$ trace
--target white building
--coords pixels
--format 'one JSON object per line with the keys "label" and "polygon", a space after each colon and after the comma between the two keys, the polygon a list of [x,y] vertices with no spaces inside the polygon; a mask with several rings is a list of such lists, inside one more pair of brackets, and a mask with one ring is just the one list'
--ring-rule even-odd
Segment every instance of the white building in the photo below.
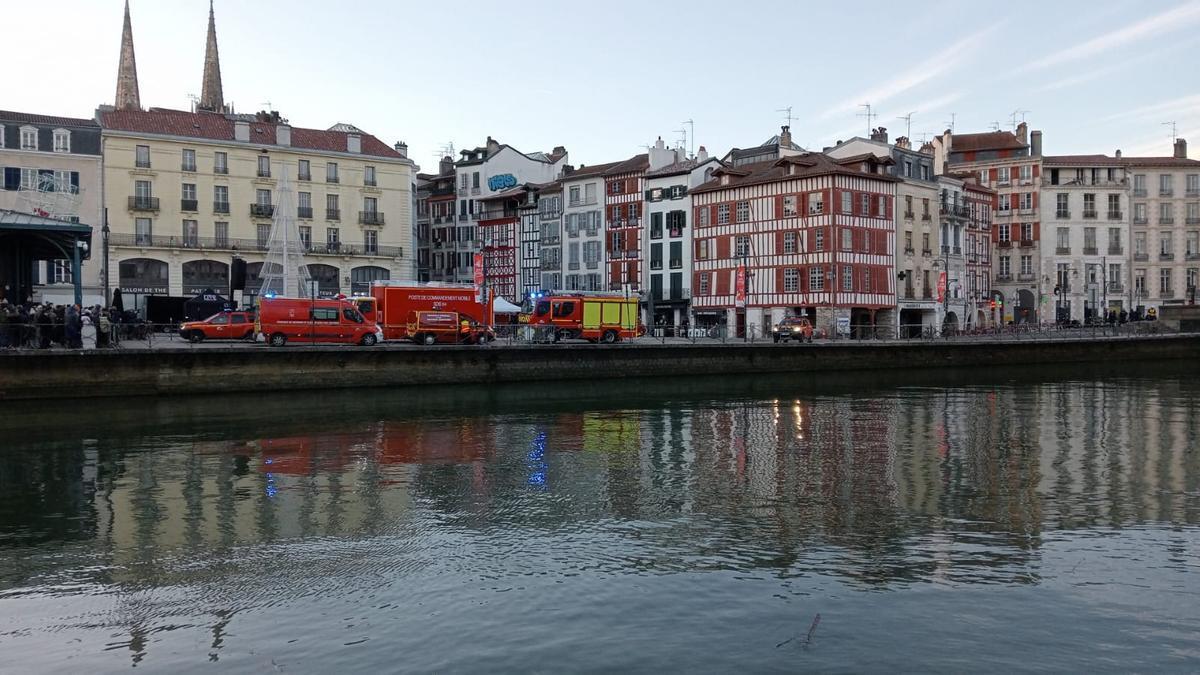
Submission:
{"label": "white building", "polygon": [[[563,225],[561,278],[563,290],[583,290],[594,291],[607,290],[603,267],[604,247],[604,204],[605,172],[621,163],[615,162],[578,168],[564,175],[560,181],[563,193]],[[554,271],[545,268],[544,273]]]}
{"label": "white building", "polygon": [[1102,319],[1110,310],[1118,312],[1129,307],[1126,297],[1129,230],[1128,181],[1122,158],[1102,155],[1069,155],[1044,157],[1040,220],[1046,230],[1046,242],[1042,248],[1042,278],[1050,280],[1047,286],[1051,290],[1054,313],[1045,319],[1062,322]]}
{"label": "white building", "polygon": [[940,218],[938,224],[940,252],[933,264],[938,275],[945,274],[945,285],[938,284],[938,325],[950,330],[957,330],[976,327],[976,312],[969,300],[967,274],[967,241],[969,218],[964,191],[964,180],[943,175],[937,178],[939,193],[937,212]]}
{"label": "white building", "polygon": [[479,207],[477,201],[525,184],[545,184],[556,180],[567,162],[567,151],[560,145],[550,153],[538,152],[526,154],[488,137],[486,146],[460,152],[462,158],[455,164],[458,206],[456,238],[453,244],[456,258],[451,281],[469,283],[473,281],[473,254],[482,250],[483,243],[477,232]]}
{"label": "white building", "polygon": [[693,248],[692,205],[690,189],[709,181],[713,170],[721,164],[715,157],[709,157],[703,145],[695,158],[684,158],[681,150],[666,149],[660,138],[649,153],[650,168],[645,175],[645,209],[647,226],[641,250],[648,252],[643,271],[644,323],[650,327],[681,326],[685,318],[691,326],[690,300],[692,293]]}

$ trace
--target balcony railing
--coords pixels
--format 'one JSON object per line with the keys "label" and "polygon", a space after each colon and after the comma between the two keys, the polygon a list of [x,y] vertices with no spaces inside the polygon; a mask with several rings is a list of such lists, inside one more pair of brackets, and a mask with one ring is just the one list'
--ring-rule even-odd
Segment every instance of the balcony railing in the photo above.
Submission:
{"label": "balcony railing", "polygon": [[1187,198],[1195,198],[1200,197],[1200,188],[1187,188],[1185,194]]}
{"label": "balcony railing", "polygon": [[298,181],[311,181],[311,172],[300,172],[298,175]]}
{"label": "balcony railing", "polygon": [[1056,255],[1062,256],[1066,256],[1071,254],[1071,247],[1056,247],[1055,251]]}
{"label": "balcony railing", "polygon": [[1137,198],[1144,198],[1148,196],[1147,189],[1143,188],[1133,188],[1133,196]]}
{"label": "balcony railing", "polygon": [[181,171],[186,172],[196,172],[196,167],[195,163],[191,163],[183,162],[181,165]]}
{"label": "balcony railing", "polygon": [[333,176],[328,176],[327,174],[326,181],[327,183],[331,183],[335,184],[340,183],[339,177],[335,175]]}
{"label": "balcony railing", "polygon": [[541,245],[546,246],[559,245],[561,241],[560,235],[545,235],[540,238]]}
{"label": "balcony railing", "polygon": [[1056,218],[1061,219],[1069,219],[1071,216],[1071,212],[1068,210],[1057,210],[1056,213]]}
{"label": "balcony railing", "polygon": [[1027,207],[1025,208],[1019,208],[1017,211],[1019,215],[1035,215],[1036,211],[1031,207]]}
{"label": "balcony railing", "polygon": [[1200,216],[1189,216],[1185,218],[1185,223],[1191,225],[1196,224],[1200,224]]}
{"label": "balcony railing", "polygon": [[1032,273],[1019,273],[1017,276],[1018,281],[1023,282],[1029,282],[1035,280],[1035,275]]}
{"label": "balcony railing", "polygon": [[312,219],[313,215],[313,208],[310,206],[301,206],[297,208],[297,217],[303,219]]}
{"label": "balcony railing", "polygon": [[1133,257],[1135,261],[1148,261],[1149,257],[1148,253],[1141,252],[1139,253],[1134,253]]}
{"label": "balcony railing", "polygon": [[922,256],[927,257],[933,256],[932,255],[932,250],[927,248],[926,248],[922,250]]}
{"label": "balcony railing", "polygon": [[1108,220],[1121,220],[1123,216],[1123,212],[1110,210],[1107,214]]}
{"label": "balcony railing", "polygon": [[998,248],[1011,248],[1013,243],[1011,240],[1001,240],[997,242]]}
{"label": "balcony railing", "polygon": [[213,210],[214,214],[230,214],[230,206],[229,202],[225,201],[213,201]]}
{"label": "balcony railing", "polygon": [[996,275],[995,280],[998,282],[1012,282],[1012,276],[1013,275],[1009,274],[1000,273]]}
{"label": "balcony railing", "polygon": [[377,181],[374,179],[368,179],[364,178],[364,187],[377,187]]}
{"label": "balcony railing", "polygon": [[1175,257],[1173,253],[1159,253],[1159,261],[1173,261]]}
{"label": "balcony railing", "polygon": [[376,211],[360,211],[358,215],[358,220],[359,224],[376,225],[385,225],[385,220],[384,213]]}
{"label": "balcony railing", "polygon": [[198,200],[194,199],[181,199],[180,206],[180,211],[190,212],[194,212],[198,211]]}
{"label": "balcony railing", "polygon": [[1134,216],[1133,223],[1139,225],[1143,225],[1148,224],[1148,218],[1144,216]]}
{"label": "balcony railing", "polygon": [[921,218],[922,221],[930,221],[931,219],[931,213],[927,212],[923,212]]}
{"label": "balcony railing", "polygon": [[228,175],[228,167],[219,165],[218,166],[214,166],[213,173],[220,175]]}
{"label": "balcony railing", "polygon": [[1158,222],[1160,224],[1174,224],[1174,217],[1159,217]]}
{"label": "balcony railing", "polygon": [[1120,293],[1124,292],[1123,283],[1110,281],[1107,288],[1108,292],[1113,293]]}
{"label": "balcony railing", "polygon": [[1085,219],[1096,219],[1098,216],[1098,212],[1094,210],[1085,210],[1081,216]]}
{"label": "balcony railing", "polygon": [[257,177],[262,178],[271,178],[271,173],[270,169],[263,169],[261,168],[257,170]]}
{"label": "balcony railing", "polygon": [[1085,246],[1083,249],[1083,255],[1093,256],[1098,254],[1098,250],[1097,247],[1089,247]]}
{"label": "balcony railing", "polygon": [[1123,255],[1123,247],[1119,246],[1109,246],[1107,250],[1108,250],[1108,255]]}
{"label": "balcony railing", "polygon": [[1174,192],[1172,188],[1160,188],[1159,193],[1159,197],[1173,197]]}
{"label": "balcony railing", "polygon": [[552,270],[561,268],[561,263],[557,260],[542,259],[539,263],[539,268],[542,270]]}
{"label": "balcony railing", "polygon": [[682,269],[683,264],[681,259],[674,259],[669,261],[669,269]]}
{"label": "balcony railing", "polygon": [[128,201],[130,210],[137,211],[160,211],[159,198],[144,196],[131,196]]}
{"label": "balcony railing", "polygon": [[914,219],[914,212],[912,211],[905,211],[904,214],[904,218],[910,220]]}
{"label": "balcony railing", "polygon": [[[114,246],[153,248],[177,248],[240,251],[266,251],[268,242],[255,239],[215,238],[113,233],[109,237],[110,244]],[[403,246],[375,246],[375,253],[371,253],[369,247],[336,242],[305,247],[306,251],[315,254],[388,257],[403,257]]]}
{"label": "balcony railing", "polygon": [[1195,260],[1200,259],[1200,252],[1190,251],[1185,254],[1185,259],[1191,261]]}
{"label": "balcony railing", "polygon": [[1162,289],[1161,287],[1158,296],[1162,299],[1170,299],[1174,297],[1174,293],[1173,289]]}
{"label": "balcony railing", "polygon": [[258,218],[269,218],[273,216],[274,206],[269,204],[250,204],[250,216]]}
{"label": "balcony railing", "polygon": [[661,259],[652,259],[650,262],[650,270],[661,270],[663,266]]}
{"label": "balcony railing", "polygon": [[1019,243],[1020,248],[1030,248],[1034,246],[1033,240],[1027,239],[1022,239]]}
{"label": "balcony railing", "polygon": [[334,209],[326,208],[326,220],[335,221],[340,220],[340,209]]}
{"label": "balcony railing", "polygon": [[915,249],[911,247],[906,247],[904,250],[905,255],[911,256],[915,254]]}
{"label": "balcony railing", "polygon": [[478,220],[490,220],[515,218],[519,215],[515,209],[488,209],[490,210],[481,211],[476,214]]}

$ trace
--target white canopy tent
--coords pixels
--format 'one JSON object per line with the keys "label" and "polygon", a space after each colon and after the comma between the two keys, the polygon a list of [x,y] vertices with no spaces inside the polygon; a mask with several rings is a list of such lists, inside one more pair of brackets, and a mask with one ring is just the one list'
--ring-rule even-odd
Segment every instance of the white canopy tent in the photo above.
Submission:
{"label": "white canopy tent", "polygon": [[521,312],[521,308],[518,306],[513,304],[500,296],[497,296],[494,301],[493,306],[493,312],[497,314],[517,314]]}

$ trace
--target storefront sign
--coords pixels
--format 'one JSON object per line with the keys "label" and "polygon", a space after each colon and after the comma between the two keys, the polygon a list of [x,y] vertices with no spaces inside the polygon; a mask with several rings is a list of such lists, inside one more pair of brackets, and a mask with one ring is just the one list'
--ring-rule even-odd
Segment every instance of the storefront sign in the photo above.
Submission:
{"label": "storefront sign", "polygon": [[746,307],[746,266],[740,265],[736,269],[735,286],[735,307]]}
{"label": "storefront sign", "polygon": [[124,293],[143,294],[168,294],[168,286],[123,286],[119,289]]}
{"label": "storefront sign", "polygon": [[517,185],[517,179],[511,174],[501,174],[499,175],[493,176],[488,179],[488,185],[490,190],[495,191],[501,190],[513,187]]}

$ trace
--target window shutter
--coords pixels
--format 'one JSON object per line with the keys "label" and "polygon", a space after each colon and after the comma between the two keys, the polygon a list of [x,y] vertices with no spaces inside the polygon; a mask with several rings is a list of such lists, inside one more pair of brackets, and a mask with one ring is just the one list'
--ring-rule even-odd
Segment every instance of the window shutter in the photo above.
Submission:
{"label": "window shutter", "polygon": [[20,186],[20,167],[6,167],[4,171],[4,190],[18,190]]}

